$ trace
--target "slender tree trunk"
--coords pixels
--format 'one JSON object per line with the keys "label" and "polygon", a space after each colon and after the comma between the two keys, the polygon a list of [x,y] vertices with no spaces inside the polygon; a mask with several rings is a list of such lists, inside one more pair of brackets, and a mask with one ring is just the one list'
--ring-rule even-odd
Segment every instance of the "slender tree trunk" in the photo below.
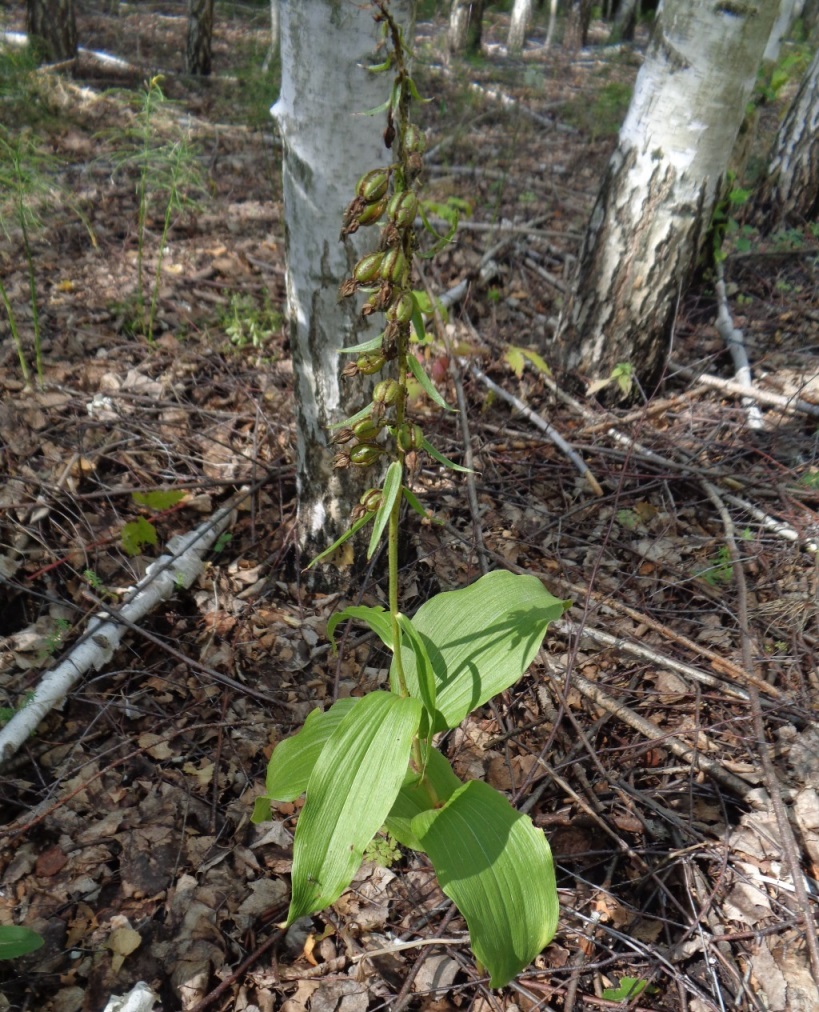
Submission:
{"label": "slender tree trunk", "polygon": [[74,0],[26,0],[26,25],[30,43],[39,62],[56,63],[77,58],[77,33]]}
{"label": "slender tree trunk", "polygon": [[266,73],[272,62],[278,57],[280,42],[280,0],[270,0],[271,26],[271,33],[270,46],[263,62],[262,68],[262,72]]}
{"label": "slender tree trunk", "polygon": [[709,228],[722,181],[776,12],[776,5],[744,3],[718,4],[708,0],[665,0],[613,156],[610,160],[582,247],[573,287],[557,340],[564,367],[595,381],[608,378],[617,363],[630,363],[642,386],[651,388],[664,366],[676,304],[691,275]]}
{"label": "slender tree trunk", "polygon": [[448,45],[450,53],[456,53],[465,51],[471,53],[479,53],[481,49],[482,35],[482,23],[485,0],[452,0],[448,36]]}
{"label": "slender tree trunk", "polygon": [[532,16],[533,0],[515,0],[510,21],[510,26],[507,43],[507,47],[510,52],[520,52],[523,48]]}
{"label": "slender tree trunk", "polygon": [[550,47],[553,40],[557,17],[557,0],[550,0],[549,15],[548,25],[546,38],[544,44],[544,48],[548,49]]}
{"label": "slender tree trunk", "polygon": [[[284,143],[283,174],[289,327],[297,406],[296,458],[299,505],[298,539],[303,564],[334,541],[350,526],[350,512],[364,490],[375,483],[373,473],[356,469],[334,470],[328,427],[362,408],[370,400],[359,380],[341,380],[340,348],[374,337],[378,330],[361,315],[361,298],[339,299],[339,285],[350,273],[359,256],[378,242],[378,233],[368,227],[339,241],[343,212],[354,196],[357,179],[367,170],[391,164],[392,157],[383,140],[384,118],[362,114],[387,100],[392,79],[365,69],[384,61],[380,31],[367,4],[342,0],[281,0],[281,32],[282,86],[279,100],[272,110]],[[392,0],[391,11],[412,38],[412,0]],[[328,566],[315,578],[318,585],[332,587],[338,572]]]}
{"label": "slender tree trunk", "polygon": [[770,154],[767,177],[754,200],[756,217],[765,232],[785,225],[799,225],[819,215],[819,51],[817,51],[780,127]]}
{"label": "slender tree trunk", "polygon": [[637,16],[638,0],[621,0],[615,15],[611,31],[608,38],[608,43],[612,44],[622,41],[633,41]]}
{"label": "slender tree trunk", "polygon": [[189,75],[209,76],[212,69],[212,44],[214,9],[214,0],[189,0],[189,10],[186,53],[186,70]]}
{"label": "slender tree trunk", "polygon": [[570,53],[574,53],[587,45],[592,11],[592,0],[573,0],[569,9],[563,43],[565,49]]}
{"label": "slender tree trunk", "polygon": [[774,23],[763,57],[764,63],[773,63],[778,59],[782,44],[788,36],[796,19],[801,16],[804,6],[804,0],[780,0],[779,7],[779,12]]}

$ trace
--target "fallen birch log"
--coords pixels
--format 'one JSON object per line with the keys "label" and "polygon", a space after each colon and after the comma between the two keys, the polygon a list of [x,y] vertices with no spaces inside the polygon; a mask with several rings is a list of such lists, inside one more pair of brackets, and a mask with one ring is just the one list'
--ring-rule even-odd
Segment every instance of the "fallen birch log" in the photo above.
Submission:
{"label": "fallen birch log", "polygon": [[191,532],[170,538],[166,553],[149,565],[143,578],[127,592],[126,598],[119,611],[124,622],[103,612],[92,618],[85,633],[56,667],[45,674],[30,699],[0,731],[0,765],[12,757],[51,710],[61,704],[77,681],[91,669],[98,671],[111,660],[129,624],[136,624],[179,589],[190,587],[204,568],[204,557],[228,525],[238,502],[247,495],[249,490],[244,489],[232,501]]}

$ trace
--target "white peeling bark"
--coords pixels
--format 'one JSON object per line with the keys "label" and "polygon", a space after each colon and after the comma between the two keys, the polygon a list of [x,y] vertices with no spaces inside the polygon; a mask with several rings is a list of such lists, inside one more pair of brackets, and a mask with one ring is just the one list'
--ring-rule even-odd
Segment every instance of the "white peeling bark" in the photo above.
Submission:
{"label": "white peeling bark", "polygon": [[507,47],[510,52],[518,52],[522,50],[525,43],[526,36],[532,17],[533,0],[515,0],[511,16],[507,43]]}
{"label": "white peeling bark", "polygon": [[755,200],[764,228],[770,230],[785,224],[798,225],[815,217],[819,211],[819,51],[817,51],[781,125],[771,151],[766,179]]}
{"label": "white peeling bark", "polygon": [[607,378],[617,363],[630,362],[639,381],[650,388],[664,365],[677,300],[688,282],[709,229],[716,200],[777,10],[777,4],[737,0],[665,0],[635,88],[634,95],[587,229],[570,300],[563,317],[558,341],[563,366],[593,380]]}
{"label": "white peeling bark", "polygon": [[[382,141],[386,115],[368,116],[363,114],[387,100],[392,83],[390,75],[370,73],[365,67],[383,62],[386,52],[378,47],[381,36],[369,4],[355,0],[280,0],[282,83],[280,98],[271,111],[278,124],[283,142],[283,181],[286,239],[288,311],[297,403],[297,475],[299,498],[299,541],[304,562],[331,543],[349,526],[349,512],[363,490],[373,483],[370,472],[333,471],[327,428],[366,404],[360,384],[346,381],[341,385],[339,347],[358,343],[378,332],[374,325],[366,326],[360,312],[362,298],[339,299],[339,286],[363,252],[378,245],[378,230],[368,227],[340,242],[342,213],[354,196],[357,179],[366,170],[390,164],[392,157]],[[392,0],[392,15],[407,24],[412,6],[410,0]]]}
{"label": "white peeling bark", "polygon": [[[111,660],[128,626],[115,618],[110,619],[103,613],[91,620],[85,634],[56,667],[45,674],[28,701],[0,731],[0,765],[13,756],[51,710],[62,704],[74,684],[90,669],[99,670]],[[144,577],[127,593],[125,602],[118,611],[126,623],[137,624],[157,606],[172,596],[178,589],[190,587],[204,568],[204,557],[224,530],[230,525],[236,503],[248,493],[244,489],[229,506],[224,507],[189,534],[177,536],[169,540],[166,553],[148,566]]]}

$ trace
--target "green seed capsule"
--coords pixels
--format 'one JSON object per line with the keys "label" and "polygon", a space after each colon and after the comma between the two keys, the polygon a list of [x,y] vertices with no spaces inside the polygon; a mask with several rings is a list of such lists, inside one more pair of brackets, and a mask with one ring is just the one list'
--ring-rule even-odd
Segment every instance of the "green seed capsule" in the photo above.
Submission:
{"label": "green seed capsule", "polygon": [[371,442],[379,435],[382,425],[369,418],[365,418],[353,426],[353,432],[356,438],[363,442]]}
{"label": "green seed capsule", "polygon": [[373,400],[378,404],[394,404],[398,400],[402,390],[401,385],[395,380],[390,379],[381,381],[375,386],[373,394]]}
{"label": "green seed capsule", "polygon": [[356,365],[359,372],[365,375],[372,375],[380,371],[386,363],[386,359],[384,355],[376,352],[360,356],[356,361]]}
{"label": "green seed capsule", "polygon": [[425,137],[422,131],[412,123],[407,129],[404,140],[405,148],[408,152],[414,152],[423,153],[426,147]]}
{"label": "green seed capsule", "polygon": [[394,194],[387,204],[387,215],[397,228],[407,228],[413,224],[418,210],[418,199],[413,191],[409,190]]}
{"label": "green seed capsule", "polygon": [[379,221],[387,207],[388,202],[386,197],[379,201],[367,205],[358,217],[358,224],[362,226],[366,226],[374,224]]}
{"label": "green seed capsule", "polygon": [[403,281],[406,271],[407,263],[406,258],[403,252],[400,248],[394,248],[389,250],[383,255],[383,259],[380,266],[380,276],[385,280],[400,283]]}
{"label": "green seed capsule", "polygon": [[349,454],[350,463],[356,466],[360,466],[364,467],[372,465],[379,458],[383,452],[382,448],[376,445],[367,443],[362,443],[354,447]]}
{"label": "green seed capsule", "polygon": [[360,503],[367,512],[374,512],[378,510],[383,500],[382,490],[376,488],[372,488],[363,493],[360,499]]}
{"label": "green seed capsule", "polygon": [[357,262],[353,271],[353,275],[357,281],[363,284],[367,284],[376,280],[379,276],[384,258],[384,254],[379,252],[367,254]]}
{"label": "green seed capsule", "polygon": [[356,194],[368,203],[378,202],[386,194],[389,184],[389,170],[382,168],[367,171],[359,180],[356,186]]}
{"label": "green seed capsule", "polygon": [[387,310],[386,315],[388,320],[401,324],[406,324],[411,320],[414,309],[414,299],[410,292],[404,291],[400,296]]}
{"label": "green seed capsule", "polygon": [[401,450],[407,452],[420,449],[423,443],[423,431],[419,425],[403,424],[397,431],[395,435],[397,443]]}

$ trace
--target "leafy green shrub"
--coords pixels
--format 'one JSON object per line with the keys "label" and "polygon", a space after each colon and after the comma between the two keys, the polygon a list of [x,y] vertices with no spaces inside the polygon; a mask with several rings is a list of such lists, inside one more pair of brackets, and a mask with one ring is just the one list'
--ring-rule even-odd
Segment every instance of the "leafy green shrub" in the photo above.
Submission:
{"label": "leafy green shrub", "polygon": [[255,802],[254,822],[272,818],[272,805],[307,795],[295,833],[289,925],[332,904],[349,885],[374,837],[383,826],[401,845],[427,854],[443,890],[465,916],[477,960],[489,971],[491,987],[502,987],[530,962],[554,936],[559,916],[553,859],[544,834],[503,795],[482,781],[462,782],[433,742],[435,734],[457,727],[469,713],[519,680],[535,657],[548,626],[569,604],[552,596],[535,576],[492,571],[469,587],[433,596],[410,619],[399,608],[398,571],[399,522],[403,503],[427,518],[408,482],[422,452],[451,468],[465,470],[438,452],[408,414],[407,385],[413,380],[442,406],[447,407],[413,353],[412,340],[425,341],[424,311],[433,309],[410,284],[418,238],[413,227],[421,206],[415,187],[423,164],[424,138],[409,118],[411,100],[419,98],[407,68],[403,39],[385,0],[373,0],[374,15],[383,25],[391,55],[376,70],[395,74],[391,95],[385,106],[389,134],[394,133],[394,163],[365,172],[345,213],[342,235],[383,222],[377,247],[360,259],[341,289],[342,298],[364,293],[364,315],[384,314],[384,332],[347,353],[357,356],[341,375],[382,375],[367,406],[336,428],[336,468],[367,467],[389,459],[383,486],[369,489],[352,512],[350,529],[313,562],[322,560],[356,532],[371,524],[368,558],[385,538],[389,564],[388,607],[350,606],[333,616],[327,627],[331,641],[342,620],[365,622],[392,653],[388,690],[376,690],[360,698],[338,699],[328,711],[313,710],[300,732],[278,744],[268,765],[265,794]]}

